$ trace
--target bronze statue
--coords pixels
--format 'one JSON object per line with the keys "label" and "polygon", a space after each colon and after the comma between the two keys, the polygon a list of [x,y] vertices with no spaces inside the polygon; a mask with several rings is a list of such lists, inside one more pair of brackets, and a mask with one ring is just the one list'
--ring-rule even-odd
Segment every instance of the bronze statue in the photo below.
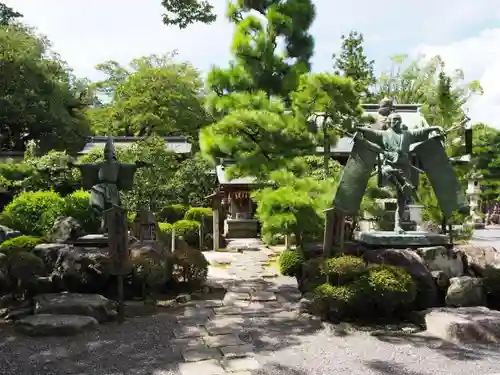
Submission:
{"label": "bronze statue", "polygon": [[366,127],[359,127],[355,139],[364,138],[369,142],[380,148],[381,160],[382,162],[380,168],[382,186],[391,186],[395,188],[397,199],[397,209],[395,217],[395,226],[394,231],[402,233],[401,224],[404,215],[405,205],[412,197],[416,197],[416,187],[411,184],[411,169],[416,167],[411,165],[410,156],[410,145],[427,140],[431,132],[444,133],[441,127],[436,126],[413,130],[407,130],[402,127],[402,119],[400,115],[396,113],[391,113],[388,117],[388,130],[377,130]]}
{"label": "bronze statue", "polygon": [[[451,215],[453,211],[463,209],[468,203],[443,147],[441,140],[444,133],[441,127],[435,126],[412,130],[408,130],[402,123],[401,115],[392,112],[388,117],[388,130],[377,130],[367,127],[358,127],[354,139],[354,145],[349,159],[344,169],[341,181],[336,193],[333,206],[345,214],[351,216],[356,216],[374,166],[378,164],[380,185],[395,187],[398,206],[395,217],[395,231],[402,234],[401,223],[407,202],[413,198],[418,198],[416,194],[416,188],[411,181],[411,174],[412,170],[426,173],[435,192],[439,203],[446,216]],[[413,149],[417,156],[421,170],[412,165],[410,157],[410,146],[418,142],[422,142]],[[436,137],[428,137],[433,132],[439,133]]]}
{"label": "bronze statue", "polygon": [[70,165],[77,168],[81,171],[83,182],[83,187],[90,190],[90,204],[97,214],[102,217],[101,231],[105,232],[106,228],[103,212],[112,207],[121,205],[119,191],[132,189],[133,185],[133,178],[137,168],[148,165],[143,162],[137,162],[134,164],[128,164],[120,163],[117,159],[113,139],[110,135],[107,139],[104,149],[104,162],[96,164],[78,164],[70,163]]}

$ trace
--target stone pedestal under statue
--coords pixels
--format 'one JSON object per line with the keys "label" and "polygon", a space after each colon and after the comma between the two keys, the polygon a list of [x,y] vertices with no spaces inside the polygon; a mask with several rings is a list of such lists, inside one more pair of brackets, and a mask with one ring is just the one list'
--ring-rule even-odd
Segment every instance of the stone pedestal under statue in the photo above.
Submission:
{"label": "stone pedestal under statue", "polygon": [[408,231],[401,234],[393,231],[373,231],[371,232],[360,232],[356,234],[356,241],[369,247],[378,248],[415,248],[433,246],[450,246],[449,236],[423,231]]}

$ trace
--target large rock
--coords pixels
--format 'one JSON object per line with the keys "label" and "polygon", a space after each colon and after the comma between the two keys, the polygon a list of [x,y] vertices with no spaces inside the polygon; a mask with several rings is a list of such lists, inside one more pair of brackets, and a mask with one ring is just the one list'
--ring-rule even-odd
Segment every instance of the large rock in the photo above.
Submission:
{"label": "large rock", "polygon": [[47,236],[49,241],[55,243],[66,243],[75,241],[86,234],[80,225],[77,220],[71,217],[66,217],[62,216],[57,218]]}
{"label": "large rock", "polygon": [[38,314],[40,315],[31,315],[17,320],[15,326],[18,331],[33,336],[62,336],[78,334],[79,333],[86,329],[92,328],[98,325],[98,321],[92,317],[88,316],[69,315]]}
{"label": "large rock", "polygon": [[449,278],[463,276],[466,268],[466,259],[464,259],[463,253],[449,249],[443,246],[435,246],[431,247],[426,247],[418,249],[417,251],[424,261],[430,271],[443,271]]}
{"label": "large rock", "polygon": [[0,225],[0,244],[9,239],[21,236],[22,234],[20,231],[14,230],[6,226],[2,225]]}
{"label": "large rock", "polygon": [[35,306],[34,310],[35,314],[51,314],[74,315],[81,315],[93,317],[100,322],[108,321],[112,319],[116,316],[116,303],[98,294],[61,293],[43,294],[34,298]]}
{"label": "large rock", "polygon": [[445,302],[447,306],[457,307],[478,306],[482,306],[487,302],[482,280],[478,278],[463,276],[463,277],[450,278],[450,285],[446,293]]}
{"label": "large rock", "polygon": [[425,312],[425,322],[427,329],[427,333],[431,335],[447,341],[470,344],[471,343],[500,343],[500,312],[495,310],[491,310],[485,307],[471,307],[451,308],[436,308],[430,309]]}
{"label": "large rock", "polygon": [[362,255],[364,259],[368,264],[372,263],[379,264],[387,264],[399,267],[408,271],[417,285],[418,290],[414,308],[421,309],[437,306],[439,300],[438,295],[438,289],[436,284],[430,271],[426,266],[422,258],[416,252],[409,249],[381,249],[373,250],[367,249],[363,251],[358,247],[356,252],[362,251]]}
{"label": "large rock", "polygon": [[70,246],[66,244],[54,243],[45,243],[37,245],[33,250],[33,253],[41,259],[42,259],[47,269],[51,271],[55,268],[57,260],[62,249],[66,249],[65,250],[70,248]]}
{"label": "large rock", "polygon": [[455,246],[454,250],[458,251],[466,255],[469,270],[476,276],[480,277],[484,277],[488,269],[491,268],[500,270],[500,252],[494,248],[490,246],[483,246],[477,245],[468,244],[464,245]]}
{"label": "large rock", "polygon": [[110,268],[111,264],[108,249],[106,248],[80,247],[66,246],[58,250],[58,257],[52,273],[54,281],[59,284],[60,288],[73,292],[96,293],[103,293],[107,290],[110,283]]}

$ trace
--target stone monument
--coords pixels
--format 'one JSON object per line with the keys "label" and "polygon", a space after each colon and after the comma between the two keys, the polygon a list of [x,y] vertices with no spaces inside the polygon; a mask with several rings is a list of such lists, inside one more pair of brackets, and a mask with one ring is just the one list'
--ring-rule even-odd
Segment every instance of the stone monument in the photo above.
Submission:
{"label": "stone monument", "polygon": [[[394,231],[359,232],[358,241],[371,246],[412,247],[449,244],[448,236],[420,231],[406,231],[402,229],[401,224],[408,209],[407,205],[413,201],[418,201],[417,187],[412,184],[411,174],[413,170],[427,174],[440,206],[447,218],[455,211],[468,209],[468,202],[447,156],[442,143],[443,130],[438,126],[409,130],[402,124],[401,116],[394,112],[388,115],[388,129],[378,130],[367,127],[358,127],[354,139],[354,146],[345,168],[333,202],[333,209],[347,216],[356,216],[359,212],[360,205],[373,170],[377,164],[378,170],[379,185],[393,188],[396,194],[397,202]],[[412,164],[410,158],[410,148],[413,144],[419,163],[420,170]],[[437,132],[435,136],[430,135]]]}

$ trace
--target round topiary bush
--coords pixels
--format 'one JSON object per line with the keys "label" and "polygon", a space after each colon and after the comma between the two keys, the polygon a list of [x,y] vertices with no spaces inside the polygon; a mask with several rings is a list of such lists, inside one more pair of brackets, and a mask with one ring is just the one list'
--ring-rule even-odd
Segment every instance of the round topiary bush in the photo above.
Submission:
{"label": "round topiary bush", "polygon": [[211,218],[213,214],[211,208],[203,207],[190,207],[186,212],[183,219],[197,221],[201,223],[205,218]]}
{"label": "round topiary bush", "polygon": [[64,208],[64,200],[58,193],[51,191],[39,191],[37,192],[24,192],[15,197],[5,208],[3,212],[9,217],[13,229],[18,230],[25,234],[43,236],[52,226],[56,218],[62,215]]}
{"label": "round topiary bush", "polygon": [[161,222],[159,224],[158,222],[159,230],[158,237],[165,245],[169,249],[171,248],[172,238],[172,233],[173,225],[169,223]]}
{"label": "round topiary bush", "polygon": [[21,236],[9,239],[0,244],[0,253],[3,253],[7,255],[13,254],[15,252],[29,252],[34,249],[36,245],[43,243],[43,239],[39,237],[23,235]]}
{"label": "round topiary bush", "polygon": [[185,205],[181,204],[174,204],[163,207],[158,214],[157,217],[159,221],[164,221],[170,223],[174,223],[178,221],[183,219],[189,207]]}
{"label": "round topiary bush", "polygon": [[89,201],[90,193],[83,190],[79,190],[72,193],[64,198],[64,215],[72,217],[78,222],[86,233],[97,233],[101,224],[100,219],[92,208]]}
{"label": "round topiary bush", "polygon": [[196,221],[186,220],[179,220],[173,224],[173,228],[175,232],[176,237],[183,237],[187,244],[198,249],[199,247],[199,229],[200,223]]}
{"label": "round topiary bush", "polygon": [[305,260],[303,255],[300,250],[286,250],[280,254],[278,261],[279,265],[280,273],[286,276],[291,276],[293,277],[297,275],[301,272],[302,265]]}
{"label": "round topiary bush", "polygon": [[358,317],[360,313],[364,313],[365,307],[365,301],[367,296],[368,290],[363,280],[346,285],[339,285],[323,284],[316,287],[312,292],[313,303],[317,306],[318,311],[327,318],[334,320],[347,319],[352,319]]}
{"label": "round topiary bush", "polygon": [[347,255],[343,255],[337,257],[331,258],[324,261],[321,267],[321,272],[324,276],[328,276],[331,284],[338,285],[343,285],[353,281],[360,277],[368,269],[363,259],[358,257]]}
{"label": "round topiary bush", "polygon": [[374,309],[379,312],[388,316],[393,314],[398,311],[402,311],[410,309],[416,297],[417,290],[416,285],[409,273],[404,269],[390,265],[377,265],[369,268],[368,281],[370,288],[370,294]]}

